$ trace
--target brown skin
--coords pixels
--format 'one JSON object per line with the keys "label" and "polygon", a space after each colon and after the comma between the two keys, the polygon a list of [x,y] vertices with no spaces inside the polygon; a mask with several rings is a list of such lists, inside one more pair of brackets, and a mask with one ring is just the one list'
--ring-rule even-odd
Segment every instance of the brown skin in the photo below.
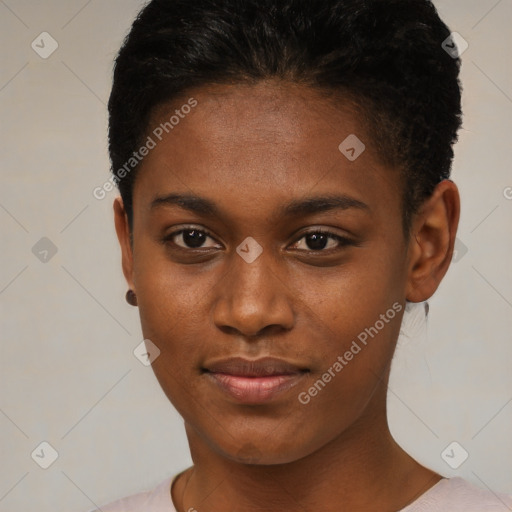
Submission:
{"label": "brown skin", "polygon": [[[251,85],[203,87],[190,93],[199,104],[143,161],[133,190],[133,248],[130,244],[128,221],[120,197],[114,203],[116,228],[122,251],[123,270],[128,283],[137,295],[143,334],[158,346],[162,352],[152,366],[165,393],[184,419],[194,466],[178,478],[171,492],[178,512],[194,508],[199,512],[310,510],[337,511],[396,511],[406,506],[442,477],[418,464],[397,445],[389,431],[386,415],[386,392],[389,370],[402,319],[403,309],[306,406],[298,401],[298,393],[308,390],[366,328],[372,326],[394,303],[421,302],[433,295],[450,264],[459,216],[459,196],[455,184],[447,180],[440,183],[413,220],[408,240],[402,230],[402,185],[397,170],[384,167],[349,102],[331,100],[306,87],[272,81]],[[206,362],[234,356],[254,359],[265,356],[279,357],[309,370],[297,386],[262,405],[242,405],[223,393],[200,372]],[[366,204],[367,208],[339,209],[286,218],[276,211],[291,200],[328,194],[347,195]],[[221,211],[221,217],[203,215],[170,205],[150,208],[154,197],[171,193],[194,194],[212,200]],[[366,145],[366,151],[352,163],[339,152],[338,145],[350,134],[356,134]],[[165,236],[189,226],[210,232],[202,248],[193,249],[180,234],[162,242]],[[355,242],[346,246],[329,237],[325,248],[316,249],[304,235],[316,232],[319,227]],[[249,265],[235,250],[250,235],[264,248],[262,254]],[[183,103],[178,102],[153,114],[155,127]]]}

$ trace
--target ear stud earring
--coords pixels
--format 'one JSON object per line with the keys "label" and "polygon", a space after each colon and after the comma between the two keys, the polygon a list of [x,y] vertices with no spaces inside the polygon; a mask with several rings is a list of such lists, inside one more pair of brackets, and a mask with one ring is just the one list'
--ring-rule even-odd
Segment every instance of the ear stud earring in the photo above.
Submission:
{"label": "ear stud earring", "polygon": [[125,298],[127,303],[133,306],[138,306],[137,299],[135,292],[131,289],[129,289],[126,293],[126,294]]}

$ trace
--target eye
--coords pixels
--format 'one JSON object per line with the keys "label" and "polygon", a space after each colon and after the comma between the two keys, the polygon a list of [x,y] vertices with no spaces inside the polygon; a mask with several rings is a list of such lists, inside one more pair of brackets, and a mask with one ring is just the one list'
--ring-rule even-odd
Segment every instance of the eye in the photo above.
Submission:
{"label": "eye", "polygon": [[[328,250],[338,248],[349,245],[354,245],[353,241],[347,238],[340,236],[328,231],[320,229],[304,234],[291,248],[304,250],[315,251],[328,252]],[[300,247],[302,240],[306,241]],[[329,245],[329,241],[333,242]]]}
{"label": "eye", "polygon": [[[183,249],[196,249],[217,247],[214,245],[204,245],[208,239],[214,240],[209,232],[192,227],[187,227],[169,234],[164,238],[164,242],[170,242]],[[182,243],[177,243],[178,240]]]}
{"label": "eye", "polygon": [[[332,249],[340,248],[344,246],[356,244],[352,240],[328,231],[320,229],[304,234],[291,248],[307,251],[326,252]],[[194,227],[187,227],[173,232],[166,236],[163,240],[166,244],[170,242],[181,249],[203,249],[220,248],[219,245],[208,231]],[[205,245],[209,238],[213,243]]]}

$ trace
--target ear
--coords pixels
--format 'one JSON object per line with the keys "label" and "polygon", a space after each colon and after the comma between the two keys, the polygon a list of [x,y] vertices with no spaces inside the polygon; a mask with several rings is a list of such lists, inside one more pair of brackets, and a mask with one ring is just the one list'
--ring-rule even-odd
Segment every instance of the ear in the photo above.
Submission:
{"label": "ear", "polygon": [[409,265],[406,292],[406,299],[412,302],[419,302],[427,300],[434,294],[447,271],[452,259],[460,212],[460,199],[457,187],[451,180],[444,180],[437,185],[432,195],[424,203],[412,222],[409,246]]}
{"label": "ear", "polygon": [[122,270],[129,287],[136,292],[133,277],[133,255],[128,217],[121,197],[117,197],[113,203],[115,227],[122,254]]}

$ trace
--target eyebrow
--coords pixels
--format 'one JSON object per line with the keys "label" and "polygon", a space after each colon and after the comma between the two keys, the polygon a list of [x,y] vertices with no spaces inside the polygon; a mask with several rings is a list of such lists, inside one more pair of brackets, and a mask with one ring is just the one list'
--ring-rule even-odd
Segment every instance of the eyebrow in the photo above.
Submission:
{"label": "eyebrow", "polygon": [[[282,206],[277,213],[277,217],[295,217],[311,215],[333,210],[339,210],[356,209],[366,211],[371,210],[366,203],[349,196],[345,195],[324,195],[294,200]],[[168,194],[168,195],[156,197],[151,203],[150,209],[153,210],[165,206],[177,206],[197,214],[204,216],[209,216],[222,217],[222,213],[216,204],[210,200],[202,197],[189,194]]]}

